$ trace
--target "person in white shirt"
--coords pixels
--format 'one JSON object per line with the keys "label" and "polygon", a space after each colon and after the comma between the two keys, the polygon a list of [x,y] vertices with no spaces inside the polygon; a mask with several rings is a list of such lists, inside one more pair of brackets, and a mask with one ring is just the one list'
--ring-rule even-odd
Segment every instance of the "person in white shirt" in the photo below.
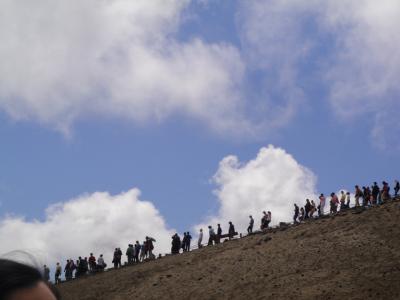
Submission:
{"label": "person in white shirt", "polygon": [[106,266],[102,253],[98,258],[97,263],[97,267],[98,265],[99,270],[104,270]]}
{"label": "person in white shirt", "polygon": [[198,248],[202,248],[203,231],[201,228],[199,233],[198,240]]}

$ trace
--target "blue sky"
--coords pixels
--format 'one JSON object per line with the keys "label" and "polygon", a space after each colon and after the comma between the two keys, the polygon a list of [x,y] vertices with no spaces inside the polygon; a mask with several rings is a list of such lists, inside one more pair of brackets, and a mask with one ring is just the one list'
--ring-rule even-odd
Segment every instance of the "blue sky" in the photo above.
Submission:
{"label": "blue sky", "polygon": [[[150,96],[139,87],[131,91],[122,82],[117,85],[130,97],[139,99],[132,109],[123,102],[106,102],[117,93],[100,79],[92,84],[92,75],[73,80],[85,70],[65,69],[59,74],[61,82],[74,83],[69,86],[32,77],[25,80],[23,67],[16,67],[12,75],[1,68],[0,101],[0,215],[26,216],[26,221],[38,219],[46,223],[45,210],[52,204],[103,191],[116,195],[136,187],[142,191],[140,198],[152,202],[167,223],[167,227],[183,231],[201,223],[206,216],[218,214],[220,203],[227,201],[212,192],[219,187],[212,179],[224,157],[235,154],[243,164],[254,159],[261,148],[271,144],[288,152],[298,164],[309,169],[318,178],[314,191],[328,193],[343,188],[352,188],[356,183],[367,184],[385,179],[392,183],[398,175],[399,162],[398,125],[391,122],[399,108],[399,89],[391,82],[393,74],[400,74],[400,62],[395,59],[390,62],[390,75],[384,72],[389,69],[388,61],[374,57],[375,43],[386,43],[388,49],[397,47],[399,39],[376,37],[373,28],[362,26],[378,7],[359,15],[359,8],[355,3],[345,15],[340,4],[318,5],[314,8],[302,0],[295,4],[280,4],[276,1],[250,1],[248,7],[241,1],[193,1],[186,6],[174,3],[167,21],[158,24],[158,10],[151,33],[144,31],[147,36],[157,35],[168,26],[174,28],[162,34],[167,39],[160,45],[173,49],[159,55],[159,60],[180,59],[180,47],[191,46],[194,38],[203,44],[185,52],[189,60],[183,60],[178,66],[189,64],[182,78],[177,77],[173,88],[155,85]],[[179,91],[196,67],[192,65],[202,53],[204,65],[197,80],[207,84],[199,99],[191,93],[181,95]],[[227,74],[229,85],[225,80],[208,82],[200,76],[208,77],[208,70],[216,67],[215,74]],[[388,29],[388,37],[394,23],[385,23],[390,16],[374,18],[376,27]],[[4,52],[0,55],[22,56],[24,61],[40,58],[24,51]],[[144,70],[131,80],[140,81],[150,64],[139,65],[136,61],[131,70]],[[8,2],[10,12],[18,16],[20,8]],[[154,107],[162,106],[175,96],[180,99],[169,101],[164,110],[153,112]],[[112,73],[116,64],[106,65],[112,76],[122,75],[121,71]],[[75,93],[78,88],[88,83],[92,90]],[[130,50],[131,44],[117,45],[117,51]],[[34,24],[31,34],[41,35],[40,26]],[[181,71],[173,64],[167,78]],[[395,1],[386,1],[392,9],[400,9]],[[37,5],[46,12],[46,0]],[[107,52],[106,58],[112,60],[115,52]],[[361,40],[370,29],[370,40]],[[382,83],[372,79],[378,76],[385,79]],[[70,56],[79,55],[78,49],[72,50]],[[350,42],[359,34],[361,42]],[[217,55],[210,49],[214,46],[219,48]],[[186,98],[195,104],[186,107]],[[38,40],[39,48],[48,41]],[[0,31],[4,41],[10,37]],[[145,103],[150,97],[152,102],[148,108]],[[263,184],[268,185],[270,179],[267,175]],[[147,41],[139,45],[147,50]],[[62,46],[69,48],[68,39]],[[286,186],[282,179],[281,189]],[[292,176],[284,173],[283,178]]]}

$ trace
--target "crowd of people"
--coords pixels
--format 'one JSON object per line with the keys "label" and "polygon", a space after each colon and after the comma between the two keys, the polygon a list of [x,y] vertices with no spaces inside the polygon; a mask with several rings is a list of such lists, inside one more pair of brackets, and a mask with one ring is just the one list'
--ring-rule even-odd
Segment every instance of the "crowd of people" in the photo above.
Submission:
{"label": "crowd of people", "polygon": [[[381,188],[376,181],[371,187],[367,186],[359,187],[357,184],[354,189],[354,207],[368,207],[382,204],[391,199],[390,188],[389,184],[383,180]],[[71,259],[67,260],[64,270],[66,281],[86,275],[103,271],[107,267],[102,254],[96,259],[92,252],[89,257],[80,258],[75,262]],[[324,194],[320,194],[318,206],[313,199],[307,199],[304,206],[300,207],[294,203],[294,210],[293,223],[298,224],[307,220],[324,216],[327,200]],[[141,243],[129,244],[126,253],[128,266],[157,258],[153,253],[155,239],[146,235],[145,241]],[[350,208],[352,196],[350,192],[340,191],[339,196],[334,192],[330,194],[329,205],[329,214],[333,215],[339,212]],[[228,234],[223,234],[221,225],[217,223],[217,233],[211,225],[208,226],[209,239],[207,245],[209,246],[220,243],[222,238],[228,238],[229,241],[238,234],[235,230],[233,223],[229,221]],[[182,239],[176,232],[172,237],[172,241],[171,254],[174,255],[191,250],[191,243],[192,237],[189,232],[184,232]],[[268,229],[272,220],[272,215],[271,211],[264,211],[260,223],[260,230],[264,231]],[[115,248],[112,262],[115,269],[120,268],[123,254],[121,248]],[[62,268],[61,263],[56,263],[54,282],[57,284],[61,282]],[[247,230],[248,235],[253,234],[255,220],[250,214]],[[393,197],[399,197],[400,186],[399,181],[395,179]],[[203,247],[203,229],[199,230],[197,245],[199,249]],[[45,265],[43,271],[44,277],[48,282],[50,279],[50,269]]]}

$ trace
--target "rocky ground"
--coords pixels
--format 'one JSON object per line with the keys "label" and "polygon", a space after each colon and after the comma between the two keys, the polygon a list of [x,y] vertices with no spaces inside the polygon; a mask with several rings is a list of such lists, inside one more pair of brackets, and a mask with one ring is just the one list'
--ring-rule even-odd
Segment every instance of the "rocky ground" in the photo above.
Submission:
{"label": "rocky ground", "polygon": [[324,299],[400,299],[400,202],[395,201],[384,205],[366,210],[356,214],[354,210],[336,216],[308,222],[297,226],[242,238],[175,256],[169,256],[142,264],[109,271],[58,285],[64,300],[81,299],[105,299],[109,300],[128,299]]}

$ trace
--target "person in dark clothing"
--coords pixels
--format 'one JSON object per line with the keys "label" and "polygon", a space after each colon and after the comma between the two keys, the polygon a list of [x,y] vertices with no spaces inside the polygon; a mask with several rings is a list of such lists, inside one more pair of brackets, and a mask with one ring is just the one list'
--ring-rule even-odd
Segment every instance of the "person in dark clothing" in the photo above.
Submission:
{"label": "person in dark clothing", "polygon": [[181,246],[181,240],[178,234],[176,232],[172,237],[172,241],[171,254],[179,254],[179,253]]}
{"label": "person in dark clothing", "polygon": [[148,236],[146,236],[146,241],[148,253],[149,258],[151,259],[155,259],[155,256],[153,254],[154,246],[154,242],[155,242],[157,241],[153,238]]}
{"label": "person in dark clothing", "polygon": [[297,220],[299,216],[299,208],[296,203],[295,205],[294,203],[294,213],[293,220],[295,224],[299,222]]}
{"label": "person in dark clothing", "polygon": [[131,264],[133,264],[134,260],[134,250],[135,252],[133,245],[131,244],[129,244],[127,250],[126,249],[126,254],[129,266]]}
{"label": "person in dark clothing", "polygon": [[400,189],[400,184],[398,180],[395,180],[395,184],[394,191],[395,192],[394,197],[397,197]]}
{"label": "person in dark clothing", "polygon": [[90,253],[89,262],[88,260],[89,265],[89,269],[92,273],[93,272],[96,270],[96,259],[93,255],[93,253]]}
{"label": "person in dark clothing", "polygon": [[134,261],[135,263],[139,263],[139,257],[141,246],[139,242],[137,240],[134,247],[135,250],[134,255]]}
{"label": "person in dark clothing", "polygon": [[312,207],[309,199],[306,199],[306,205],[304,206],[305,210],[305,219],[308,219],[309,218],[309,214],[311,210]]}
{"label": "person in dark clothing", "polygon": [[230,240],[234,237],[235,233],[235,229],[233,224],[230,220],[229,222],[229,230],[228,228],[229,240]]}
{"label": "person in dark clothing", "polygon": [[114,254],[113,255],[113,259],[112,263],[114,264],[114,268],[122,267],[121,266],[122,250],[121,252],[120,248],[115,248]]}
{"label": "person in dark clothing", "polygon": [[186,251],[187,237],[186,232],[184,232],[182,240],[181,247],[183,251],[183,252],[187,252]]}
{"label": "person in dark clothing", "polygon": [[50,269],[45,265],[44,264],[43,275],[44,278],[43,279],[47,282],[51,281],[50,280]]}
{"label": "person in dark clothing", "polygon": [[371,193],[373,198],[373,205],[378,204],[378,198],[380,191],[380,189],[377,183],[378,182],[374,182],[374,184],[373,184]]}
{"label": "person in dark clothing", "polygon": [[188,231],[186,234],[186,238],[185,251],[188,252],[190,251],[190,246],[192,237]]}
{"label": "person in dark clothing", "polygon": [[220,225],[221,224],[217,224],[217,231],[216,242],[217,244],[220,243],[220,238],[222,234],[222,229]]}
{"label": "person in dark clothing", "polygon": [[254,220],[252,216],[250,214],[249,219],[250,217],[250,222],[248,227],[247,230],[248,234],[251,234],[253,230],[254,222]]}

